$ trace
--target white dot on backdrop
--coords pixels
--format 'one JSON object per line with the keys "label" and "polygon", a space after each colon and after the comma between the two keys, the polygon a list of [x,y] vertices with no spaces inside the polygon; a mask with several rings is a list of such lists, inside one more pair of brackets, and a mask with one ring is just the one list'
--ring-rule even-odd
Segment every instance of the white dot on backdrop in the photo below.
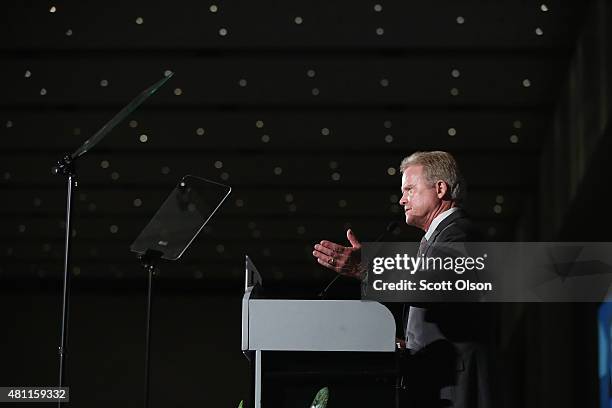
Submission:
{"label": "white dot on backdrop", "polygon": [[313,88],[312,91],[311,90],[313,96],[315,96],[319,95],[320,92],[318,88]]}
{"label": "white dot on backdrop", "polygon": [[385,142],[388,143],[392,143],[393,141],[393,136],[390,134],[389,134],[385,136]]}
{"label": "white dot on backdrop", "polygon": [[377,12],[381,12],[382,10],[382,5],[378,4],[375,4],[374,7],[374,11]]}
{"label": "white dot on backdrop", "polygon": [[289,193],[285,195],[285,198],[284,196],[286,202],[289,203],[293,202],[294,198],[292,194]]}
{"label": "white dot on backdrop", "polygon": [[510,142],[514,144],[518,143],[519,139],[517,135],[511,135],[510,138]]}
{"label": "white dot on backdrop", "polygon": [[199,136],[203,136],[205,134],[205,130],[202,128],[197,128],[196,130],[196,134]]}
{"label": "white dot on backdrop", "polygon": [[392,126],[392,121],[388,120],[387,120],[383,122],[383,126],[387,129],[390,129]]}
{"label": "white dot on backdrop", "polygon": [[6,123],[6,128],[12,128],[13,126],[13,122],[10,120],[9,119]]}
{"label": "white dot on backdrop", "polygon": [[540,9],[542,10],[540,11],[547,12],[549,10],[547,5],[545,4],[541,4]]}
{"label": "white dot on backdrop", "polygon": [[105,160],[102,160],[100,163],[101,168],[105,168],[104,169],[108,168],[110,164],[109,161]]}
{"label": "white dot on backdrop", "polygon": [[456,78],[460,77],[460,71],[457,69],[453,69],[451,72],[451,76],[454,78]]}
{"label": "white dot on backdrop", "polygon": [[544,34],[542,29],[539,27],[538,26],[535,30],[535,34],[539,36],[542,36]]}
{"label": "white dot on backdrop", "polygon": [[496,214],[500,214],[502,211],[502,206],[498,204],[496,204],[493,208],[493,209]]}
{"label": "white dot on backdrop", "polygon": [[504,196],[502,195],[497,195],[496,198],[496,203],[501,204],[503,204],[504,200]]}
{"label": "white dot on backdrop", "polygon": [[226,36],[228,34],[228,30],[225,28],[220,28],[218,32],[220,36]]}
{"label": "white dot on backdrop", "polygon": [[142,200],[140,198],[136,198],[133,202],[134,207],[140,207],[142,204]]}
{"label": "white dot on backdrop", "polygon": [[167,70],[164,72],[164,76],[167,77],[171,75],[172,75],[172,71],[171,70]]}
{"label": "white dot on backdrop", "polygon": [[522,127],[522,122],[519,120],[515,120],[513,123],[513,127],[517,129],[523,128]]}
{"label": "white dot on backdrop", "polygon": [[382,36],[384,33],[384,29],[381,27],[380,27],[376,29],[376,33],[377,35]]}
{"label": "white dot on backdrop", "polygon": [[112,173],[111,174],[111,179],[114,180],[118,180],[120,176],[118,172],[114,172]]}
{"label": "white dot on backdrop", "polygon": [[529,79],[524,79],[522,82],[523,87],[527,88],[531,86],[531,83]]}
{"label": "white dot on backdrop", "polygon": [[465,23],[465,18],[462,16],[458,16],[456,19],[457,24],[460,24],[461,25]]}
{"label": "white dot on backdrop", "polygon": [[68,29],[65,34],[67,36],[72,36],[73,32],[73,30],[72,29]]}
{"label": "white dot on backdrop", "polygon": [[459,89],[457,88],[451,88],[450,93],[453,96],[458,96],[459,94]]}
{"label": "white dot on backdrop", "polygon": [[262,135],[261,139],[263,143],[268,143],[270,140],[270,136],[266,134]]}
{"label": "white dot on backdrop", "polygon": [[140,142],[145,143],[148,141],[148,136],[145,134],[141,134],[139,138]]}
{"label": "white dot on backdrop", "polygon": [[333,181],[339,181],[341,177],[340,173],[336,172],[332,173],[331,177]]}
{"label": "white dot on backdrop", "polygon": [[138,122],[135,120],[131,120],[129,123],[129,127],[134,128],[136,128],[138,126]]}
{"label": "white dot on backdrop", "polygon": [[314,70],[311,69],[307,71],[307,75],[310,79],[311,78],[315,77],[316,73]]}
{"label": "white dot on backdrop", "polygon": [[57,10],[58,9],[54,6],[51,6],[49,10],[50,13],[55,13]]}
{"label": "white dot on backdrop", "polygon": [[235,201],[235,205],[238,207],[243,207],[244,205],[244,201],[242,199],[238,199]]}
{"label": "white dot on backdrop", "polygon": [[451,136],[455,136],[457,132],[456,133],[456,129],[451,127],[451,128],[448,129],[448,135]]}
{"label": "white dot on backdrop", "polygon": [[218,6],[214,4],[212,4],[209,8],[210,12],[215,13],[218,11]]}
{"label": "white dot on backdrop", "polygon": [[106,79],[100,81],[100,86],[103,87],[107,87],[109,83],[108,80],[104,80]]}
{"label": "white dot on backdrop", "polygon": [[327,128],[322,128],[321,130],[321,134],[325,136],[328,136],[330,134],[330,130]]}
{"label": "white dot on backdrop", "polygon": [[273,171],[275,175],[281,175],[283,171],[282,168],[277,166],[278,167],[275,167]]}
{"label": "white dot on backdrop", "polygon": [[264,124],[264,122],[260,120],[257,120],[255,124],[256,127],[259,128],[263,128]]}
{"label": "white dot on backdrop", "polygon": [[141,17],[137,17],[135,21],[137,23],[135,24],[142,25],[144,23],[144,19]]}
{"label": "white dot on backdrop", "polygon": [[178,96],[182,95],[183,92],[181,88],[176,88],[174,91],[174,95]]}
{"label": "white dot on backdrop", "polygon": [[221,172],[220,178],[225,181],[229,179],[229,173],[225,172],[223,172],[222,174]]}
{"label": "white dot on backdrop", "polygon": [[302,17],[298,16],[296,16],[294,20],[295,24],[299,25],[303,23],[303,21]]}
{"label": "white dot on backdrop", "polygon": [[20,233],[24,233],[26,230],[26,226],[22,224],[18,226],[18,230]]}
{"label": "white dot on backdrop", "polygon": [[385,78],[384,78],[380,80],[380,85],[383,87],[388,87],[389,84],[389,80]]}
{"label": "white dot on backdrop", "polygon": [[45,95],[47,94],[47,90],[44,88],[43,87],[40,91],[40,95],[44,96]]}
{"label": "white dot on backdrop", "polygon": [[389,167],[387,170],[388,175],[391,175],[392,176],[396,174],[396,169],[393,167]]}
{"label": "white dot on backdrop", "polygon": [[165,166],[161,168],[161,174],[166,175],[170,173],[170,168],[166,166]]}
{"label": "white dot on backdrop", "polygon": [[244,87],[248,86],[247,85],[247,80],[245,79],[240,79],[239,82],[239,86]]}
{"label": "white dot on backdrop", "polygon": [[109,229],[111,233],[115,234],[116,233],[118,232],[118,226],[116,225],[111,225]]}
{"label": "white dot on backdrop", "polygon": [[338,201],[338,206],[342,208],[346,207],[348,203],[347,202],[347,201],[343,199]]}
{"label": "white dot on backdrop", "polygon": [[31,71],[27,70],[26,70],[24,75],[26,79],[27,78],[30,78],[32,75]]}
{"label": "white dot on backdrop", "polygon": [[222,161],[217,161],[214,163],[214,167],[218,169],[220,169],[224,166],[223,165]]}

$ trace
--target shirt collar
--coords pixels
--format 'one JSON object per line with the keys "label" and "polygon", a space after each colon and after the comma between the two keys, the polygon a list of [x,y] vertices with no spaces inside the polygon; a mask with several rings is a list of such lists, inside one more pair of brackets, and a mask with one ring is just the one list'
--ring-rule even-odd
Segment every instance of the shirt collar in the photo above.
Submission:
{"label": "shirt collar", "polygon": [[441,222],[456,211],[459,210],[459,207],[453,207],[437,215],[433,220],[429,227],[424,236],[426,240],[429,240],[436,229]]}

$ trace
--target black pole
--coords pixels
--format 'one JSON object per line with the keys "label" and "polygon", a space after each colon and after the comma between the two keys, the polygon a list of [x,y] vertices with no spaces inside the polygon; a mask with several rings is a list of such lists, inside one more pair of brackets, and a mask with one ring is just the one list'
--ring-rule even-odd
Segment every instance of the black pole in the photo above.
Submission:
{"label": "black pole", "polygon": [[150,368],[150,354],[151,332],[152,297],[152,285],[155,266],[151,265],[147,265],[148,277],[147,304],[146,332],[145,339],[145,373],[144,396],[144,407],[149,408],[149,398]]}
{"label": "black pole", "polygon": [[147,304],[146,317],[145,340],[145,370],[144,393],[144,407],[148,408],[150,399],[150,388],[151,366],[150,362],[151,348],[151,339],[153,287],[153,280],[156,275],[156,264],[161,258],[163,254],[159,251],[153,250],[147,250],[144,254],[139,257],[142,267],[146,271],[148,276],[147,289]]}
{"label": "black pole", "polygon": [[[52,170],[54,175],[62,175],[67,176],[66,220],[65,221],[65,240],[64,263],[63,278],[62,301],[62,310],[60,334],[59,359],[59,377],[58,386],[63,388],[67,372],[66,361],[68,338],[69,316],[70,284],[70,260],[71,248],[72,218],[72,204],[74,193],[74,188],[77,186],[74,162],[70,156],[65,156]],[[58,407],[60,407],[62,402],[58,399]]]}

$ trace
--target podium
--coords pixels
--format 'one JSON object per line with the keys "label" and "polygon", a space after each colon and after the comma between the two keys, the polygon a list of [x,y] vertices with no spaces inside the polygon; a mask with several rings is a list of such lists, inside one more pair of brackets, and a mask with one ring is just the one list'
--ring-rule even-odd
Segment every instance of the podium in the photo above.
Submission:
{"label": "podium", "polygon": [[354,300],[316,300],[262,299],[257,296],[262,284],[261,276],[247,255],[245,269],[245,291],[242,302],[242,351],[254,357],[254,397],[253,407],[262,408],[262,366],[263,361],[262,352],[273,351],[300,352],[346,352],[391,353],[387,356],[392,362],[395,349],[395,321],[391,312],[384,306],[377,302]]}

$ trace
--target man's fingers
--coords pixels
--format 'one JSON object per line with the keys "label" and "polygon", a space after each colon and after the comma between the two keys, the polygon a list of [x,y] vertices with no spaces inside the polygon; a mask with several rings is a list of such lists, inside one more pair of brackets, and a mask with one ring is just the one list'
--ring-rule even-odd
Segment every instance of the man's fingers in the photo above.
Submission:
{"label": "man's fingers", "polygon": [[338,253],[333,250],[318,244],[314,246],[314,249],[329,256],[333,257],[337,255],[337,254]]}
{"label": "man's fingers", "polygon": [[352,230],[353,229],[348,229],[346,234],[347,236],[348,241],[349,241],[353,248],[359,248],[362,246],[361,245],[355,234]]}
{"label": "man's fingers", "polygon": [[340,273],[340,268],[339,268],[336,266],[332,265],[325,261],[320,258],[317,258],[317,262],[323,266],[337,273]]}
{"label": "man's fingers", "polygon": [[337,260],[331,255],[326,254],[316,250],[314,251],[313,252],[313,256],[314,256],[319,259],[320,259],[329,264],[332,265],[336,266],[337,264]]}
{"label": "man's fingers", "polygon": [[338,253],[342,253],[345,247],[341,245],[325,240],[324,240],[320,242],[320,246],[321,245],[333,251]]}

